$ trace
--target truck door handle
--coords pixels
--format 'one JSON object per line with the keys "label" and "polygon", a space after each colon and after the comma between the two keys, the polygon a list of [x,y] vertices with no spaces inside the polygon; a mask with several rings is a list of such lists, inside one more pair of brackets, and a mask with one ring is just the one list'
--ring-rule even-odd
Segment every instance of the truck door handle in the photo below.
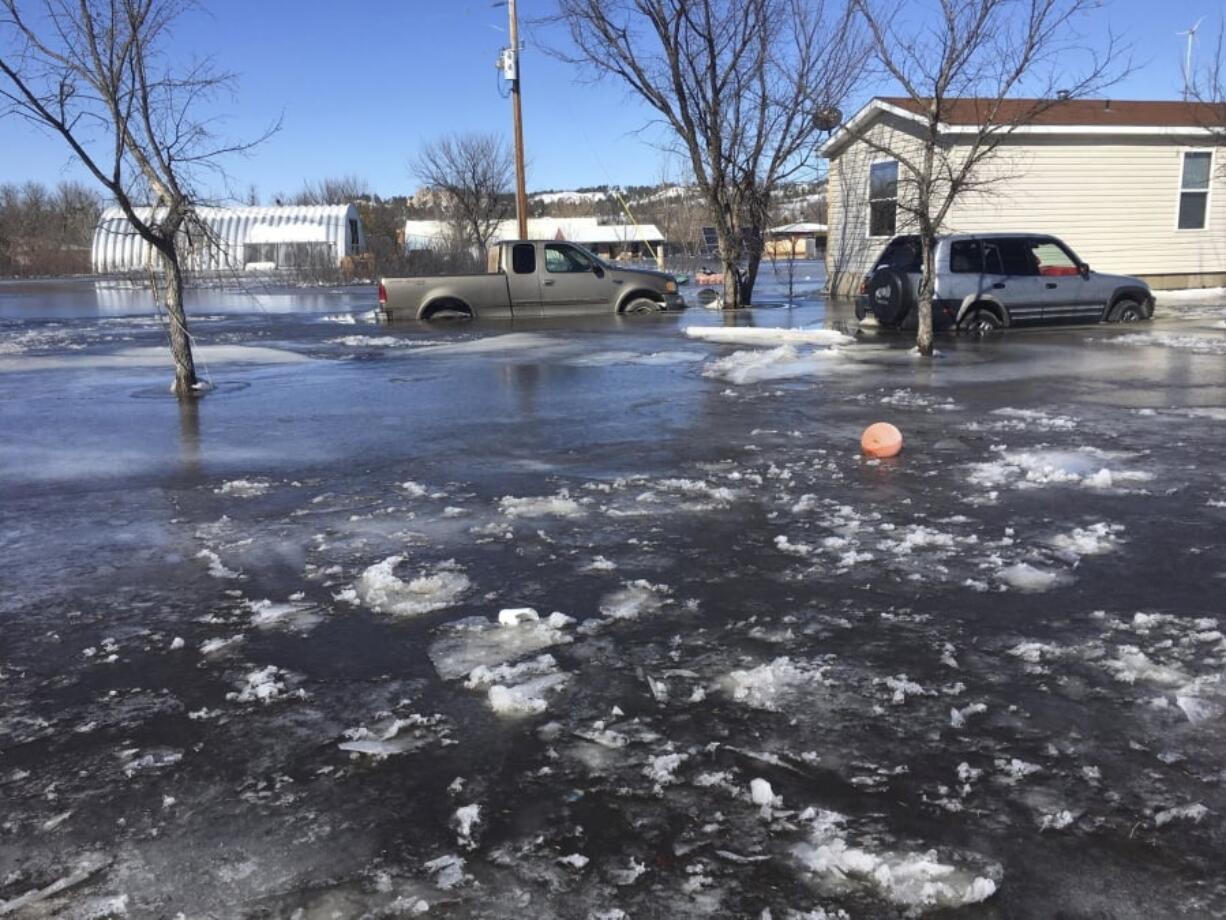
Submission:
{"label": "truck door handle", "polygon": [[1047,282],[1044,286],[1048,289],[1053,289],[1057,288],[1057,283],[1053,282]]}
{"label": "truck door handle", "polygon": [[994,289],[1004,289],[1006,285],[1001,282],[997,282],[992,285]]}
{"label": "truck door handle", "polygon": [[555,284],[555,281],[551,279],[547,279],[541,283],[546,286],[551,286]]}

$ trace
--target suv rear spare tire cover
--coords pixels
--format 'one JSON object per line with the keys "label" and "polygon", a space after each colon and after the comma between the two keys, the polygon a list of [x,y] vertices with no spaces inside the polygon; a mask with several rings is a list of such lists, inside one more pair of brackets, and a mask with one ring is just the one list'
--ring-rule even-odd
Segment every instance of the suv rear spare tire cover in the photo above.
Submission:
{"label": "suv rear spare tire cover", "polygon": [[869,305],[880,323],[890,326],[899,325],[912,308],[911,286],[906,275],[893,269],[883,268],[873,273],[868,284],[867,297]]}

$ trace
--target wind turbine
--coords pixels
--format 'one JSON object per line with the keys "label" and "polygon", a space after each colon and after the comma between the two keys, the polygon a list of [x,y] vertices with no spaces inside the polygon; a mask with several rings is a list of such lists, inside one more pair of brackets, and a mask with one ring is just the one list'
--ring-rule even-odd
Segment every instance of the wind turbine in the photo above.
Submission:
{"label": "wind turbine", "polygon": [[1187,38],[1184,68],[1184,85],[1183,100],[1187,101],[1191,93],[1193,45],[1196,33],[1204,17],[1200,18],[1190,29],[1176,33],[1177,36],[1186,36]]}

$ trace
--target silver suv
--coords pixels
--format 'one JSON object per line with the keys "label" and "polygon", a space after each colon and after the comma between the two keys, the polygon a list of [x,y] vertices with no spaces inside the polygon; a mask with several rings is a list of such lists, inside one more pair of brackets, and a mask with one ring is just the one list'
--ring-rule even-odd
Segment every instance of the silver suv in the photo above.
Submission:
{"label": "silver suv", "polygon": [[[936,277],[933,308],[933,327],[984,333],[1011,326],[1101,322],[1133,322],[1152,318],[1155,300],[1148,286],[1138,278],[1094,272],[1055,236],[1022,233],[947,234],[939,237],[935,255]],[[859,320],[872,313],[883,327],[914,329],[917,324],[917,299],[922,271],[921,244],[918,236],[897,236],[890,242],[863,282],[855,313]]]}

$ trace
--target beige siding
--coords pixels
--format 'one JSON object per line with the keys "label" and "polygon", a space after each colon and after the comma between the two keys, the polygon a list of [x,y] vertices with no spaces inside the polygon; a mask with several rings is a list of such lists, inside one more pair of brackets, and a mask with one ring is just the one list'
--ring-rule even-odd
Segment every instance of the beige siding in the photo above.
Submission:
{"label": "beige siding", "polygon": [[956,202],[947,225],[954,231],[1020,230],[1051,233],[1065,240],[1083,260],[1102,271],[1132,274],[1200,274],[1226,271],[1226,180],[1219,162],[1215,166],[1205,230],[1176,230],[1183,153],[1186,148],[1171,140],[1137,143],[1097,143],[1086,139],[1012,145],[1001,159],[988,163],[984,174],[1002,179],[989,193]]}
{"label": "beige siding", "polygon": [[[1082,259],[1101,271],[1147,275],[1213,275],[1226,270],[1226,151],[1216,150],[1206,229],[1197,231],[1175,229],[1184,149],[1202,149],[1170,140],[1079,137],[1018,138],[1001,149],[977,174],[987,187],[957,200],[945,223],[950,231],[1025,231],[1051,233],[1064,239]],[[868,162],[884,158],[863,141],[852,143],[830,164],[830,239],[828,259],[832,284],[841,294],[854,287],[880,247],[881,240],[866,241]],[[893,129],[879,122],[869,133],[874,140],[883,140]]]}
{"label": "beige siding", "polygon": [[[828,176],[828,211],[827,272],[831,290],[841,294],[853,292],[886,243],[886,239],[868,237],[868,200],[869,170],[872,163],[892,158],[873,145],[893,150],[919,152],[914,138],[900,130],[900,125],[888,117],[881,119],[868,130],[865,140],[850,144],[841,155],[831,161]],[[907,216],[901,209],[898,216],[898,232],[907,232]],[[905,180],[905,170],[900,167],[900,182]]]}

